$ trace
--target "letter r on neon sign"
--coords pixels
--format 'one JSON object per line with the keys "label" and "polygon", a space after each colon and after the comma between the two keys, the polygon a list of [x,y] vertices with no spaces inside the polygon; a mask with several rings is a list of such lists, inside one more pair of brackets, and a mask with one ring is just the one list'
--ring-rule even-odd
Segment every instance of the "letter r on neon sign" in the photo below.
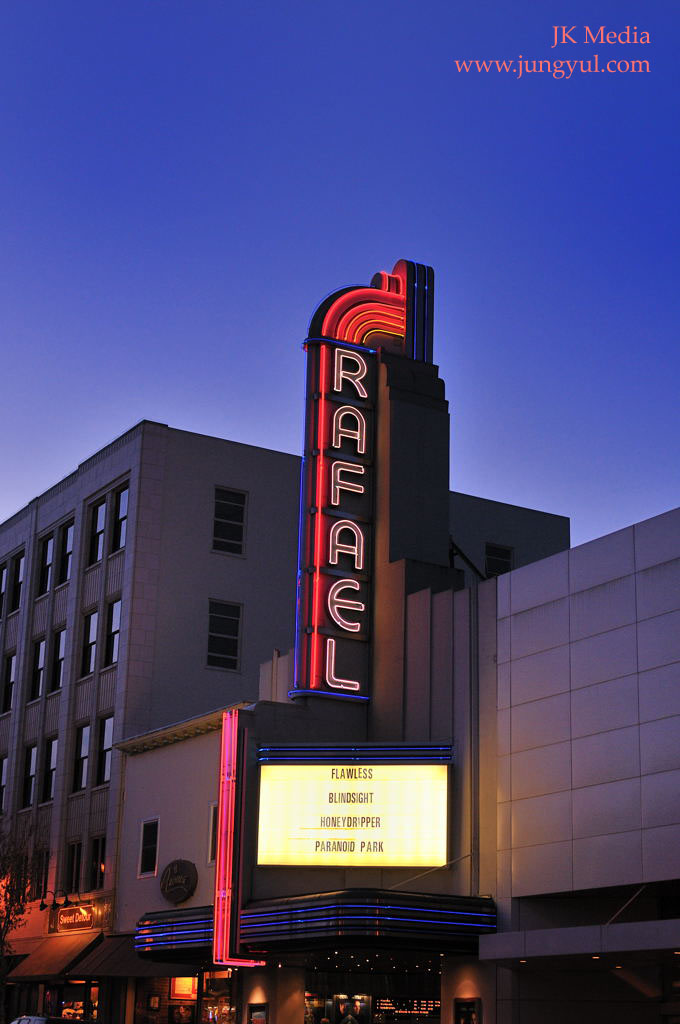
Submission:
{"label": "letter r on neon sign", "polygon": [[354,387],[360,398],[367,398],[367,391],[362,381],[366,377],[368,370],[366,362],[362,356],[357,353],[335,348],[334,356],[333,390],[341,393],[343,385],[343,380],[349,381]]}

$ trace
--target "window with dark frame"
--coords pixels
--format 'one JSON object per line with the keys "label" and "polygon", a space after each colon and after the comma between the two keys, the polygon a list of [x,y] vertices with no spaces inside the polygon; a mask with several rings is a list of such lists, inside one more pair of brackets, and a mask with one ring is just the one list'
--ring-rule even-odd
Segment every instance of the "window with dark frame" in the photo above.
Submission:
{"label": "window with dark frame", "polygon": [[29,701],[35,700],[42,696],[45,670],[46,641],[44,637],[34,642],[33,649],[31,680],[29,694]]}
{"label": "window with dark frame", "polygon": [[29,899],[33,900],[44,899],[48,889],[49,860],[50,862],[49,850],[44,848],[35,849],[32,858]]}
{"label": "window with dark frame", "polygon": [[16,653],[11,653],[5,656],[4,664],[3,683],[3,693],[2,714],[11,711],[13,703],[13,696],[16,680]]}
{"label": "window with dark frame", "polygon": [[89,536],[88,559],[88,566],[92,565],[101,560],[104,552],[104,540],[106,517],[106,499],[102,499],[90,507],[89,512]]}
{"label": "window with dark frame", "polygon": [[218,804],[212,804],[210,808],[209,844],[208,859],[208,863],[214,863],[216,860],[217,847],[218,829]]}
{"label": "window with dark frame", "polygon": [[19,609],[24,578],[24,573],[25,559],[23,551],[12,558],[10,570],[10,586],[8,611],[11,613]]}
{"label": "window with dark frame", "polygon": [[33,803],[35,795],[35,788],[37,765],[37,745],[30,745],[25,748],[24,761],[24,770],[22,790],[22,808],[30,807]]}
{"label": "window with dark frame", "polygon": [[159,818],[142,822],[140,840],[139,875],[154,875],[157,869],[158,849]]}
{"label": "window with dark frame", "polygon": [[487,543],[485,546],[485,573],[487,578],[499,576],[511,570],[513,566],[513,548],[495,544]]}
{"label": "window with dark frame", "polygon": [[246,493],[220,487],[215,487],[215,505],[213,539],[213,550],[242,555],[244,547],[244,538],[246,503]]}
{"label": "window with dark frame", "polygon": [[112,715],[99,719],[98,751],[96,785],[101,785],[109,782],[111,777],[111,762],[113,742],[113,726],[114,720]]}
{"label": "window with dark frame", "polygon": [[239,643],[241,616],[241,605],[209,600],[209,621],[207,665],[236,671],[239,667]]}
{"label": "window with dark frame", "polygon": [[67,844],[66,859],[66,871],[63,888],[68,893],[80,893],[80,888],[81,869],[82,859],[82,842],[72,842]]}
{"label": "window with dark frame", "polygon": [[76,733],[73,782],[72,791],[75,792],[84,790],[87,786],[89,755],[90,733],[90,725],[84,725],[77,728]]}
{"label": "window with dark frame", "polygon": [[63,684],[66,637],[66,629],[62,628],[53,634],[52,647],[52,654],[49,685],[49,692],[53,692],[60,689]]}
{"label": "window with dark frame", "polygon": [[112,535],[111,551],[115,552],[125,547],[126,540],[129,492],[129,488],[126,486],[116,492],[114,500],[114,519]]}
{"label": "window with dark frame", "polygon": [[8,574],[7,563],[0,565],[0,616],[1,618],[4,610],[7,591]]}
{"label": "window with dark frame", "polygon": [[52,577],[54,546],[54,538],[51,533],[49,536],[43,538],[40,543],[39,566],[37,596],[45,595],[49,590],[51,585]]}
{"label": "window with dark frame", "polygon": [[0,814],[4,814],[7,809],[6,799],[7,793],[8,756],[3,756],[0,760]]}
{"label": "window with dark frame", "polygon": [[117,599],[109,604],[107,610],[106,638],[105,645],[105,655],[104,666],[115,664],[118,660],[120,628],[121,610],[121,600]]}
{"label": "window with dark frame", "polygon": [[55,737],[45,740],[43,771],[41,793],[40,798],[42,803],[54,799],[58,749],[58,739]]}
{"label": "window with dark frame", "polygon": [[71,521],[62,525],[59,530],[58,541],[58,560],[57,585],[65,583],[70,579],[72,566],[74,531],[74,523],[71,519]]}
{"label": "window with dark frame", "polygon": [[88,888],[90,891],[104,888],[105,878],[106,846],[106,836],[97,836],[90,839],[90,859],[88,883]]}
{"label": "window with dark frame", "polygon": [[98,612],[94,611],[84,616],[83,644],[81,670],[81,676],[86,676],[94,671],[96,659],[97,636],[98,624]]}

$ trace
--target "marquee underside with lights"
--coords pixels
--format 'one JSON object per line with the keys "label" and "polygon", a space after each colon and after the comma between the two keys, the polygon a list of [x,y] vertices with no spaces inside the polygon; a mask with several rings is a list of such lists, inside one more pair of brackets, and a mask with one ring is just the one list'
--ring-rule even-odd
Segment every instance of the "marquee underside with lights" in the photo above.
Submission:
{"label": "marquee underside with lights", "polygon": [[252,950],[265,948],[278,949],[284,946],[291,949],[337,947],[366,948],[392,946],[414,949],[436,949],[449,952],[470,952],[476,950],[477,936],[496,931],[496,913],[493,901],[485,897],[458,897],[373,889],[348,890],[251,903],[240,913],[240,934],[243,945]]}

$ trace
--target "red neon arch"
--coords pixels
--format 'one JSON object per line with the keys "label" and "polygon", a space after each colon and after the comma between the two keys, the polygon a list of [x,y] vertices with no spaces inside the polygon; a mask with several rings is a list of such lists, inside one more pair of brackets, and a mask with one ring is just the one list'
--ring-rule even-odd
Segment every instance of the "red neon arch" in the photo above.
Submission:
{"label": "red neon arch", "polygon": [[406,332],[407,303],[405,270],[398,266],[392,275],[380,271],[378,286],[351,289],[337,296],[324,315],[321,334],[325,337],[358,345],[377,345],[386,335],[391,339],[398,338],[403,348]]}

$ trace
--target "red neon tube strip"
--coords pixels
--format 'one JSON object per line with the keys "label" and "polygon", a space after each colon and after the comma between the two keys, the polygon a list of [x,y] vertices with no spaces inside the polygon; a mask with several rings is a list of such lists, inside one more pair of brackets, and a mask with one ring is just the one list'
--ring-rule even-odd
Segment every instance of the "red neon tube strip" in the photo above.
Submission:
{"label": "red neon tube strip", "polygon": [[262,966],[266,961],[236,958],[230,955],[230,936],[233,905],[233,867],[237,769],[238,725],[238,709],[223,712],[218,801],[218,828],[215,875],[213,962],[228,966]]}

